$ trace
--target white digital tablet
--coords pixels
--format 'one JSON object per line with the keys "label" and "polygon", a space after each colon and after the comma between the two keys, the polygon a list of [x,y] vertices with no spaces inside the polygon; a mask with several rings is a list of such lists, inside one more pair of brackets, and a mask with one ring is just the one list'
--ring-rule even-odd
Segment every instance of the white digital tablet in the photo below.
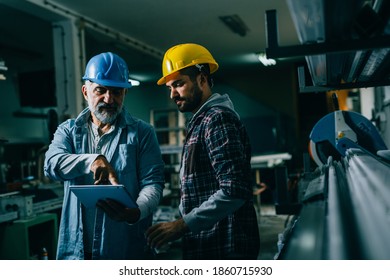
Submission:
{"label": "white digital tablet", "polygon": [[88,208],[95,207],[98,200],[103,200],[109,198],[117,201],[130,208],[136,208],[138,207],[126,189],[123,185],[74,185],[70,186],[70,190],[75,194],[83,205]]}

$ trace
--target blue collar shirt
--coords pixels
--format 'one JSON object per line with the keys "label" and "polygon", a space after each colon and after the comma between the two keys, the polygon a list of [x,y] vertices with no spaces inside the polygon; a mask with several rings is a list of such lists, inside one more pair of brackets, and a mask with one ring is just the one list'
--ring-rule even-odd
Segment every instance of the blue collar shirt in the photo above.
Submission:
{"label": "blue collar shirt", "polygon": [[97,156],[104,153],[100,150],[103,146],[105,156],[115,170],[120,183],[124,185],[138,205],[141,212],[140,220],[136,223],[131,225],[127,223],[115,221],[96,210],[96,220],[94,226],[94,235],[91,241],[93,245],[93,259],[144,259],[145,255],[146,242],[144,232],[151,225],[153,213],[159,204],[164,184],[164,167],[158,142],[153,127],[149,124],[132,116],[124,109],[116,121],[115,128],[106,135],[108,142],[101,147],[98,145],[92,150],[90,132],[90,111],[86,107],[76,119],[70,119],[59,125],[53,139],[45,156],[44,172],[50,179],[64,182],[64,198],[60,224],[57,254],[57,259],[84,259],[84,253],[86,248],[85,235],[86,226],[83,222],[84,209],[76,197],[69,189],[69,185],[93,184],[91,166]]}

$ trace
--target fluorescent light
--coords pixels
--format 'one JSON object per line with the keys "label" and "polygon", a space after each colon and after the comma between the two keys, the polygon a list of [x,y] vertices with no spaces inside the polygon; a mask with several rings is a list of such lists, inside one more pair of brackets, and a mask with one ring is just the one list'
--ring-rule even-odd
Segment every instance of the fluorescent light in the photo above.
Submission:
{"label": "fluorescent light", "polygon": [[[7,71],[8,69],[5,64],[4,60],[0,59],[0,71]],[[4,74],[2,73],[0,73],[0,80],[6,80],[6,78]]]}
{"label": "fluorescent light", "polygon": [[7,71],[8,69],[9,68],[5,65],[5,61],[2,59],[0,59],[0,70],[3,71]]}
{"label": "fluorescent light", "polygon": [[267,58],[265,53],[259,53],[257,56],[259,61],[265,66],[267,66],[276,65],[276,61],[273,59],[269,59]]}
{"label": "fluorescent light", "polygon": [[238,34],[241,36],[245,36],[249,29],[243,21],[239,16],[235,14],[236,15],[219,16],[220,20],[233,32]]}
{"label": "fluorescent light", "polygon": [[128,79],[128,80],[131,84],[133,86],[139,86],[140,85],[140,81],[132,79]]}

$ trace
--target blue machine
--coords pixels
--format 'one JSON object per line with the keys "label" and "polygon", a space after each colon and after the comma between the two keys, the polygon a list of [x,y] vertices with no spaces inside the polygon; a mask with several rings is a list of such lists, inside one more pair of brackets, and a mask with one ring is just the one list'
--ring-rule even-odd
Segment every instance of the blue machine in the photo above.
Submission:
{"label": "blue machine", "polygon": [[321,166],[327,163],[328,157],[331,156],[334,160],[338,160],[345,156],[346,150],[350,148],[358,148],[375,155],[381,150],[388,150],[376,127],[369,120],[359,113],[347,111],[338,110],[328,114],[318,121],[311,131],[309,151],[313,159],[318,166]]}

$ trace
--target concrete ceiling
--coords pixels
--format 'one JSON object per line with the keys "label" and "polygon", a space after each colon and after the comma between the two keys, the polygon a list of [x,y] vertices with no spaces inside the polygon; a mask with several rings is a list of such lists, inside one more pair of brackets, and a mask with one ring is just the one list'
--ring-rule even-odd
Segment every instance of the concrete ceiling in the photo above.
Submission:
{"label": "concrete ceiling", "polygon": [[[248,56],[265,49],[266,45],[265,22],[265,10],[277,9],[280,25],[280,44],[298,44],[297,36],[290,17],[285,0],[215,0],[211,1],[207,0],[190,1],[176,0],[144,0],[140,1],[128,0],[113,0],[108,2],[101,0],[56,0],[54,1],[45,1],[58,4],[59,9],[64,8],[77,13],[77,14],[123,33],[145,45],[153,48],[162,54],[168,48],[175,44],[186,42],[195,42],[206,45],[215,55],[217,60],[228,66],[247,63],[256,61]],[[244,23],[249,29],[245,37],[231,31],[219,18],[219,16],[236,15],[241,18]]]}

